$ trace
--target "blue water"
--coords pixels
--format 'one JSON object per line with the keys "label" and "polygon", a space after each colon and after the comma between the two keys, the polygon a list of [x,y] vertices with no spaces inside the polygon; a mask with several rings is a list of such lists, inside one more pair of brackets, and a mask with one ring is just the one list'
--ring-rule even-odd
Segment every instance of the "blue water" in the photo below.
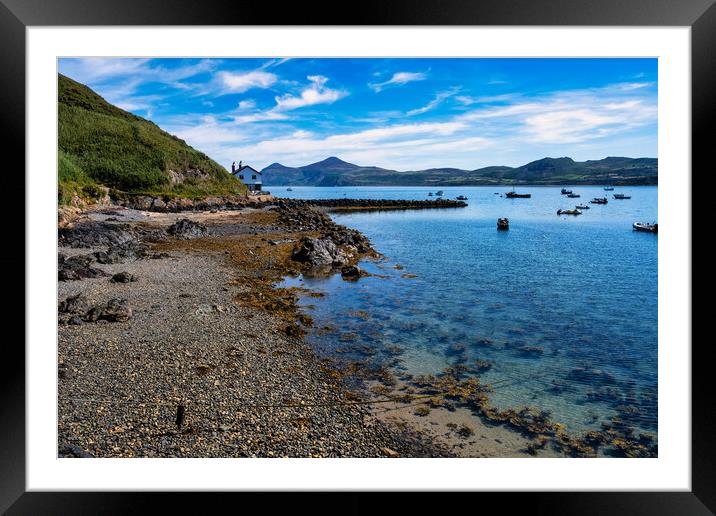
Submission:
{"label": "blue water", "polygon": [[[334,214],[335,221],[365,233],[386,260],[362,263],[363,268],[382,277],[366,277],[352,284],[338,277],[290,279],[286,282],[326,292],[325,298],[306,298],[302,301],[316,321],[316,328],[330,326],[333,330],[316,332],[308,338],[320,353],[361,357],[361,346],[369,345],[377,350],[369,359],[391,363],[385,346],[397,345],[405,351],[392,365],[397,373],[434,374],[455,363],[471,363],[477,358],[492,361],[494,367],[480,376],[495,387],[490,400],[501,408],[529,405],[552,411],[552,417],[573,431],[587,431],[617,415],[640,431],[657,432],[657,235],[631,231],[633,221],[657,222],[657,187],[623,187],[607,193],[600,187],[573,186],[580,199],[570,199],[560,194],[560,187],[519,187],[516,191],[532,193],[532,199],[508,199],[494,194],[509,190],[504,187],[441,187],[447,199],[466,194],[468,208],[436,210]],[[358,198],[427,199],[428,187],[291,187],[271,187],[273,195],[298,198]],[[557,216],[556,209],[570,209],[581,202],[591,207],[580,216]],[[509,217],[510,231],[496,231],[496,218]],[[608,196],[608,205],[587,204],[590,198]],[[614,192],[632,195],[630,200],[612,200]],[[540,348],[531,352],[523,346]]]}

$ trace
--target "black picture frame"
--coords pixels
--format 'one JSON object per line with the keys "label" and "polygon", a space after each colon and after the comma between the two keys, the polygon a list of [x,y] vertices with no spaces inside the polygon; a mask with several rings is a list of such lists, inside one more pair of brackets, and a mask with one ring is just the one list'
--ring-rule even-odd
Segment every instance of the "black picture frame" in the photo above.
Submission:
{"label": "black picture frame", "polygon": [[[388,2],[364,1],[354,6],[344,3],[288,3],[278,4],[254,1],[229,2],[185,0],[164,1],[138,0],[0,0],[0,61],[3,79],[0,85],[0,111],[6,149],[25,149],[25,31],[28,26],[99,25],[482,25],[667,26],[691,26],[692,62],[692,169],[705,168],[715,132],[710,119],[716,108],[716,0],[511,0],[489,1],[467,0],[452,1],[404,0]],[[16,339],[7,339],[4,348],[6,366],[0,378],[0,509],[11,514],[99,514],[124,514],[160,500],[166,513],[174,506],[182,506],[181,512],[209,513],[214,505],[226,504],[225,496],[188,496],[184,494],[116,493],[25,493],[25,357]],[[714,391],[709,377],[708,340],[692,345],[692,414],[692,492],[688,492],[480,494],[481,500],[508,496],[510,508],[537,514],[571,513],[588,514],[710,514],[716,510]],[[372,512],[374,506],[362,494],[352,493],[340,512]],[[22,177],[17,171],[14,199],[19,213],[24,213],[25,186]],[[413,504],[424,506],[422,494],[398,502],[402,513]],[[19,312],[25,307],[15,299],[15,309],[2,314],[9,321],[20,321]],[[2,260],[6,265],[24,269],[24,255]],[[15,171],[25,170],[24,152],[13,153]],[[17,242],[24,242],[24,228],[18,224],[10,236]],[[311,509],[318,507],[318,500],[310,502]],[[301,500],[315,496],[300,493]],[[392,508],[381,500],[382,509]]]}

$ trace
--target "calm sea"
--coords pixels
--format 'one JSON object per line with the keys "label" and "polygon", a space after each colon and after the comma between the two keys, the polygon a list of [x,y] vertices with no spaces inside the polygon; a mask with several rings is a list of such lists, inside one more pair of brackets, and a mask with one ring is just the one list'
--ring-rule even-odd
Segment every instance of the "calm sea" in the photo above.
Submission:
{"label": "calm sea", "polygon": [[[376,263],[364,262],[361,267],[382,277],[366,277],[352,284],[336,276],[322,279],[298,278],[285,282],[324,291],[326,297],[303,299],[318,328],[329,325],[335,330],[308,337],[319,353],[331,355],[339,348],[368,346],[379,351],[371,359],[388,359],[379,350],[396,345],[404,350],[396,373],[435,374],[452,365],[482,359],[491,361],[494,366],[480,377],[496,386],[491,401],[502,408],[530,405],[551,411],[553,418],[574,431],[587,431],[618,415],[639,430],[657,431],[657,235],[632,231],[633,221],[657,222],[657,187],[623,187],[607,193],[600,187],[573,187],[582,198],[570,199],[560,194],[560,187],[518,187],[517,192],[532,193],[532,199],[508,199],[495,194],[508,191],[507,187],[441,187],[447,199],[467,195],[468,208],[437,210],[333,214],[335,221],[363,232],[387,259]],[[272,193],[281,197],[321,198],[428,199],[427,193],[438,188],[416,187],[292,187],[270,187]],[[580,216],[557,216],[557,208],[570,209],[580,202],[591,207]],[[497,217],[509,217],[510,231],[496,231]],[[608,205],[587,204],[590,198],[608,196]],[[613,200],[613,192],[631,195],[630,200]]]}

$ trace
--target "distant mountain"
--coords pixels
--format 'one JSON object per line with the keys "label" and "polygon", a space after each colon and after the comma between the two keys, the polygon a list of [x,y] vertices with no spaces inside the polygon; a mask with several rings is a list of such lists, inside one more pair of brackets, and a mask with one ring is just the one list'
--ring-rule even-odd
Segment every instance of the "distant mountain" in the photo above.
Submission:
{"label": "distant mountain", "polygon": [[519,167],[491,166],[473,170],[466,170],[454,168],[436,168],[417,171],[398,171],[372,166],[360,166],[346,162],[336,157],[330,157],[322,161],[301,167],[287,167],[279,163],[272,164],[262,170],[264,185],[309,186],[420,186],[504,185],[523,184],[585,184],[658,185],[658,158],[608,157],[604,159],[577,162],[568,157],[540,159]]}

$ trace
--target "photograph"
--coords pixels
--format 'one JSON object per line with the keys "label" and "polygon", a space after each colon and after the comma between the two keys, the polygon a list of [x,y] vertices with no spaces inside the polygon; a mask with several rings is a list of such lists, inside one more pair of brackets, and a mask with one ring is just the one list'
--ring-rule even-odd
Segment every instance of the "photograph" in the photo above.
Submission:
{"label": "photograph", "polygon": [[660,58],[655,57],[162,57],[78,56],[56,57],[57,319],[57,458],[488,458],[659,459],[659,180]]}

